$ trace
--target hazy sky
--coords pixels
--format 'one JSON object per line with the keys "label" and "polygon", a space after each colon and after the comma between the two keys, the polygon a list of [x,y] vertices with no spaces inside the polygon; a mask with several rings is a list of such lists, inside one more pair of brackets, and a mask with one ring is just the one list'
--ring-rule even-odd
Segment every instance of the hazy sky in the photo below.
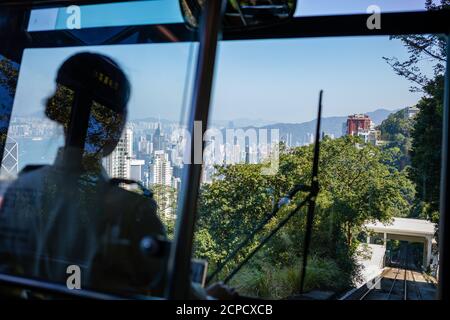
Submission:
{"label": "hazy sky", "polygon": [[[302,122],[314,119],[319,89],[324,89],[324,115],[328,116],[370,111],[380,108],[396,109],[416,103],[421,95],[409,92],[410,83],[395,74],[382,58],[382,56],[403,58],[407,57],[407,52],[398,40],[391,40],[387,37],[348,37],[340,38],[273,40],[222,42],[219,47],[217,69],[213,94],[213,119],[230,120],[241,118],[262,119],[271,121]],[[98,47],[43,49],[30,49],[25,51],[22,63],[14,107],[14,114],[30,114],[43,110],[42,101],[54,88],[54,79],[57,68],[67,57],[75,52],[88,50],[105,53],[118,61],[130,78],[133,87],[130,105],[130,118],[157,117],[179,120],[183,111],[183,94],[185,90],[187,69],[192,73],[193,60],[189,60],[189,50],[196,52],[197,46],[187,43],[154,44]],[[374,3],[387,10],[417,10],[423,8],[423,0],[390,0],[380,1],[358,0],[319,0],[301,1],[298,9],[303,15],[316,14],[323,9],[325,13],[364,12],[367,6]],[[155,0],[144,3],[174,3],[167,0]],[[108,15],[110,24],[115,22],[114,15]],[[425,70],[430,66],[424,64]]]}

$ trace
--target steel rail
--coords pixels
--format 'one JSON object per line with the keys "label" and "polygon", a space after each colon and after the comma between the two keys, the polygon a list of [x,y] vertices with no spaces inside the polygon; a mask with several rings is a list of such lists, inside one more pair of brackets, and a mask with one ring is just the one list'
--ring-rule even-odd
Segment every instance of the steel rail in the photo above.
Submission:
{"label": "steel rail", "polygon": [[420,290],[414,275],[414,272],[411,270],[410,269],[412,279],[413,281],[414,286],[416,290],[416,294],[419,300],[423,300],[423,298]]}
{"label": "steel rail", "polygon": [[408,293],[407,276],[407,270],[405,267],[404,272],[404,291],[403,300],[408,300]]}
{"label": "steel rail", "polygon": [[393,280],[393,282],[388,293],[387,301],[388,300],[390,300],[391,295],[395,285],[398,275],[400,272],[400,268],[397,268],[397,271],[395,276]]}
{"label": "steel rail", "polygon": [[365,299],[375,288],[381,281],[384,277],[383,278],[382,274],[372,287],[368,288],[369,289],[365,292],[363,294],[360,298],[359,300],[365,300]]}

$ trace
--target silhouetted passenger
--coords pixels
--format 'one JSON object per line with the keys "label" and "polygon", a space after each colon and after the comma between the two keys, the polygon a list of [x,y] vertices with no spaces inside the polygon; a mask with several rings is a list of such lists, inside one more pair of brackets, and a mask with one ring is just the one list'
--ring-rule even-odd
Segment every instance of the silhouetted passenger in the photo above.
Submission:
{"label": "silhouetted passenger", "polygon": [[[81,269],[81,288],[121,293],[162,295],[166,279],[167,257],[142,254],[141,243],[143,237],[166,238],[166,231],[156,214],[157,205],[148,190],[141,188],[141,194],[119,187],[117,181],[108,177],[102,165],[102,159],[112,153],[121,139],[127,116],[127,105],[130,94],[130,85],[124,73],[116,63],[106,56],[90,53],[79,53],[66,60],[59,69],[56,80],[56,91],[47,101],[45,111],[47,117],[63,126],[66,144],[59,150],[54,164],[45,166],[29,166],[24,168],[17,179],[8,187],[0,211],[0,272],[36,278],[66,284],[73,270],[67,267],[75,265]],[[205,290],[193,284],[191,292],[192,298],[207,298],[207,293],[221,299],[233,298],[236,294],[234,290],[218,283]]]}
{"label": "silhouetted passenger", "polygon": [[[56,91],[47,101],[45,111],[47,117],[63,126],[65,137],[65,146],[59,150],[54,164],[45,166],[29,166],[24,168],[17,179],[8,187],[0,211],[0,272],[29,277],[65,284],[74,271],[68,267],[75,265],[81,269],[81,288],[122,293],[132,293],[162,295],[166,277],[167,255],[144,255],[140,247],[143,238],[166,238],[166,231],[156,214],[157,205],[149,191],[141,187],[141,193],[132,192],[118,186],[118,182],[130,181],[109,179],[102,165],[102,159],[112,153],[122,137],[127,115],[127,105],[130,94],[130,85],[124,73],[115,62],[106,56],[90,53],[79,53],[66,60],[59,69],[56,79]],[[236,294],[234,290],[218,283],[205,290],[193,284],[191,292],[192,298],[207,298],[207,293],[221,299],[233,298]],[[112,162],[121,160],[108,159]]]}
{"label": "silhouetted passenger", "polygon": [[127,104],[130,94],[130,85],[124,73],[115,62],[106,56],[90,53],[80,53],[71,57],[62,64],[56,78],[56,92],[47,101],[45,115],[63,126],[65,134],[65,146],[59,150],[54,165],[26,167],[9,187],[5,195],[0,213],[0,245],[2,270],[11,273],[66,284],[68,265],[78,265],[81,269],[81,288],[92,288],[117,292],[151,293],[160,294],[164,280],[165,259],[144,257],[140,249],[140,242],[144,236],[166,236],[165,229],[156,214],[156,203],[151,197],[126,190],[111,182],[102,165],[102,158],[112,153],[121,138],[127,115]]}

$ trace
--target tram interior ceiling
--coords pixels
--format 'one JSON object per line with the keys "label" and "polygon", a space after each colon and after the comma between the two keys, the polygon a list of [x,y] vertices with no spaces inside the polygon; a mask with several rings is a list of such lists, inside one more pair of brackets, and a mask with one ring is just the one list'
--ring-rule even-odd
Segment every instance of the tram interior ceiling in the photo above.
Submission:
{"label": "tram interior ceiling", "polygon": [[[275,24],[280,23],[289,19],[293,16],[296,10],[297,0],[260,0],[254,1],[250,0],[231,0],[226,2],[222,26],[224,30],[244,30],[249,28],[262,27],[268,27]],[[198,28],[200,17],[205,0],[180,0],[180,4],[185,22],[192,28]]]}
{"label": "tram interior ceiling", "polygon": [[[86,299],[256,299],[318,300],[323,299],[450,299],[450,228],[448,186],[449,70],[450,0],[424,1],[423,10],[389,4],[390,11],[378,10],[377,4],[352,11],[323,0],[328,9],[321,13],[313,0],[8,0],[0,2],[0,239],[0,296],[31,299],[61,298]],[[433,124],[439,143],[438,172],[427,173],[440,183],[437,196],[429,197],[428,176],[419,184],[411,154],[421,148],[411,140],[421,128],[413,122],[424,112],[437,112],[427,104],[435,94],[441,123]],[[216,132],[261,130],[279,138],[264,156],[248,135],[242,139],[244,146],[233,146],[233,163],[210,164],[205,160],[214,140],[205,138],[217,126]],[[403,93],[396,99],[380,99],[370,93],[376,81],[386,89],[386,83]],[[406,107],[358,111],[356,104],[366,100],[375,105],[394,101]],[[364,59],[384,62],[373,78],[360,72]],[[191,147],[188,161],[177,153],[181,138],[174,134],[178,129],[191,138],[183,148]],[[397,56],[411,56],[407,62],[373,54],[381,42]],[[355,66],[342,81],[329,72],[350,60]],[[344,83],[360,92],[344,92],[351,109],[329,111],[333,104],[342,105]],[[398,79],[381,76],[390,66],[405,81],[396,86]],[[419,226],[409,233],[394,231],[396,223]],[[275,158],[278,166],[274,174],[262,174],[264,167]],[[309,96],[295,105],[296,93]],[[406,88],[422,82],[421,92]],[[424,63],[426,73],[420,73],[415,65]],[[410,51],[402,51],[393,41],[404,44]],[[304,70],[308,78],[296,82]],[[260,114],[265,120],[246,119]],[[216,149],[228,151],[226,142]],[[426,226],[426,237],[417,233]],[[62,232],[60,226],[74,226]],[[259,56],[265,50],[273,55]],[[80,280],[76,275],[90,274]]]}

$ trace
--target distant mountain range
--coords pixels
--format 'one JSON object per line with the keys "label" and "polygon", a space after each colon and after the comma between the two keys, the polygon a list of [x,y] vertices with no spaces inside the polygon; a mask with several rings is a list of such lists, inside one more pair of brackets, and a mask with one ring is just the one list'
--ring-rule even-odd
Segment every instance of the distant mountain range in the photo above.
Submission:
{"label": "distant mountain range", "polygon": [[[301,145],[311,142],[312,136],[315,132],[316,120],[300,123],[278,123],[260,119],[252,120],[253,119],[240,118],[242,119],[224,120],[217,120],[212,122],[212,127],[225,128],[241,128],[245,130],[250,128],[275,129],[279,129],[279,136],[282,140],[286,140],[287,135],[291,134],[291,141],[292,145]],[[347,119],[347,116],[335,116],[331,117],[324,117],[322,120],[322,125],[321,132],[335,137],[336,138],[341,137],[343,133],[343,126]],[[377,126],[391,114],[399,110],[376,109],[375,111],[363,113],[369,116]],[[149,117],[147,118],[131,120],[135,122],[143,121],[148,122],[161,122],[163,126],[170,124],[178,123],[179,122],[166,119],[159,119],[155,117]],[[42,112],[35,112],[37,113],[29,114],[28,116],[42,116]]]}
{"label": "distant mountain range", "polygon": [[[252,126],[259,127],[276,123],[275,121],[269,121],[260,119],[237,118],[239,119],[227,120],[213,120],[210,125],[214,127],[221,128],[225,127],[226,129],[231,127],[236,128],[247,127]],[[139,118],[131,120],[133,122],[137,122],[141,121],[148,122],[156,122],[160,121],[163,125],[168,124],[178,123],[178,121],[165,119],[159,119],[155,117],[149,117],[145,118]]]}
{"label": "distant mountain range", "polygon": [[151,117],[145,117],[147,118],[142,118],[131,120],[129,121],[134,122],[159,122],[163,125],[173,124],[174,123],[178,123],[179,121],[170,120],[161,118]]}
{"label": "distant mountain range", "polygon": [[[292,135],[291,141],[292,145],[302,145],[311,142],[311,135],[315,134],[316,120],[300,123],[277,123],[261,126],[247,126],[243,128],[245,130],[250,128],[277,129],[279,130],[279,135],[280,139],[285,140],[288,134]],[[347,116],[336,116],[334,117],[326,117],[322,118],[321,132],[322,132],[328,135],[332,135],[336,138],[343,136],[343,125],[347,120]],[[374,111],[365,113],[377,126],[392,113],[396,112],[397,110],[378,109]]]}
{"label": "distant mountain range", "polygon": [[234,128],[251,127],[249,126],[260,127],[274,124],[277,122],[275,121],[270,121],[262,119],[237,118],[239,119],[227,120],[213,120],[211,125],[214,127],[224,127],[228,128],[232,127]]}

